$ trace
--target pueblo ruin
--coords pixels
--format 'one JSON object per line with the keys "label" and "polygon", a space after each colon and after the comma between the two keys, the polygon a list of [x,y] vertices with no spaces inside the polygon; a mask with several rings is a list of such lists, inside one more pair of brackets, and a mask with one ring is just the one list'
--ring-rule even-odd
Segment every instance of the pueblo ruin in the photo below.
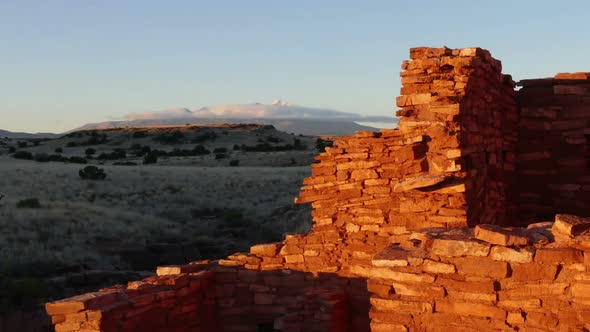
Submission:
{"label": "pueblo ruin", "polygon": [[401,94],[397,99],[399,128],[377,132],[359,132],[351,137],[344,137],[318,156],[296,202],[313,205],[314,228],[306,235],[287,235],[282,242],[254,245],[248,253],[238,253],[216,261],[199,261],[187,265],[157,267],[157,276],[45,304],[57,332],[223,331],[373,331],[586,331],[590,329],[590,230],[590,172],[590,73],[562,73],[549,78],[529,79],[515,83],[510,75],[503,74],[501,63],[482,48],[451,49],[422,47],[410,49],[410,60],[402,62]]}

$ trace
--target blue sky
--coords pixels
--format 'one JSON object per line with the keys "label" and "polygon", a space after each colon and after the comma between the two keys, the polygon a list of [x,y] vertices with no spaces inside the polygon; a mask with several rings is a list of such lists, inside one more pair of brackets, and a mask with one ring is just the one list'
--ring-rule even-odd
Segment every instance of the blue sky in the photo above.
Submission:
{"label": "blue sky", "polygon": [[484,47],[504,63],[504,72],[513,74],[516,79],[550,76],[557,72],[590,71],[590,19],[590,2],[586,0],[574,1],[342,1],[218,0],[213,1],[85,0],[0,1],[0,128],[15,131],[44,131],[61,132],[86,123],[107,120],[131,112],[140,112],[177,107],[197,107],[222,104],[261,102],[266,103],[279,98],[302,105],[375,115],[393,115],[395,98],[399,93],[399,74],[401,61],[408,58],[408,49],[415,46]]}

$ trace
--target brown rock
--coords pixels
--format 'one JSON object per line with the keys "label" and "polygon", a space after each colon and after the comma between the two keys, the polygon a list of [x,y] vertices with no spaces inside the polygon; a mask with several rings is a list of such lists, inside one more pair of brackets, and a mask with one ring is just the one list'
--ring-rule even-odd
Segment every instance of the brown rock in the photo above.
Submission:
{"label": "brown rock", "polygon": [[470,240],[440,239],[434,239],[432,242],[431,251],[433,254],[441,256],[448,256],[452,257],[459,256],[487,256],[490,251],[490,245],[478,241]]}
{"label": "brown rock", "polygon": [[569,264],[584,263],[584,256],[582,251],[572,248],[541,248],[536,251],[535,258],[535,262],[543,264]]}
{"label": "brown rock", "polygon": [[533,249],[526,248],[518,249],[514,249],[502,246],[493,246],[490,252],[490,258],[497,261],[501,261],[515,263],[528,263],[533,261],[533,257],[534,253]]}
{"label": "brown rock", "polygon": [[572,237],[576,236],[589,229],[590,229],[590,218],[582,218],[577,216],[564,214],[557,214],[555,217],[555,222],[551,230],[554,232],[557,232]]}
{"label": "brown rock", "polygon": [[406,178],[394,185],[394,192],[403,192],[414,189],[432,186],[442,182],[445,180],[445,176],[439,175],[440,176],[425,175],[427,176],[422,176],[411,178]]}
{"label": "brown rock", "polygon": [[451,313],[460,315],[471,316],[488,317],[496,319],[505,320],[507,315],[506,311],[495,306],[478,303],[472,303],[460,301],[440,300],[435,303],[435,312]]}
{"label": "brown rock", "polygon": [[415,301],[409,300],[403,300],[383,299],[379,298],[371,297],[370,302],[373,307],[377,310],[382,311],[409,312],[409,313],[432,312],[433,308],[432,303],[428,302]]}
{"label": "brown rock", "polygon": [[457,258],[453,261],[457,267],[459,273],[464,274],[469,276],[488,277],[495,279],[507,278],[508,274],[508,265],[506,262],[496,261],[484,258],[466,257],[460,257],[462,258]]}
{"label": "brown rock", "polygon": [[552,281],[555,280],[557,272],[557,265],[544,265],[533,263],[527,263],[525,264],[511,264],[512,274],[512,278],[516,280],[526,281],[527,280],[533,281],[540,280]]}
{"label": "brown rock", "polygon": [[444,274],[455,273],[456,269],[455,265],[429,260],[425,260],[422,266],[423,271],[430,273],[439,274]]}
{"label": "brown rock", "polygon": [[504,228],[499,226],[493,225],[477,225],[475,228],[475,237],[480,240],[485,241],[489,243],[506,246],[523,245],[527,245],[529,242],[529,238],[522,229],[514,228]]}
{"label": "brown rock", "polygon": [[276,256],[279,252],[283,244],[279,243],[272,243],[270,244],[261,244],[255,245],[250,248],[250,252],[251,254],[263,257],[272,257]]}

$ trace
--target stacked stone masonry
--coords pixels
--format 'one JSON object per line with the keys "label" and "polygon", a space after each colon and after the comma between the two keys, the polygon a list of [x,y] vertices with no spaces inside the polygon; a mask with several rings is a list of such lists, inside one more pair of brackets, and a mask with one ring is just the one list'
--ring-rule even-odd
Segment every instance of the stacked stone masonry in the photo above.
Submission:
{"label": "stacked stone masonry", "polygon": [[[551,184],[527,187],[534,178],[522,176],[540,169],[562,172],[561,163],[526,163],[523,155],[545,150],[532,141],[524,145],[519,137],[528,137],[527,121],[536,114],[546,114],[545,110],[526,111],[525,103],[539,103],[534,97],[525,101],[526,87],[517,92],[510,76],[501,74],[501,64],[483,49],[414,48],[403,65],[401,97],[397,97],[399,128],[377,132],[359,132],[351,137],[343,137],[318,157],[295,202],[312,204],[313,229],[306,235],[287,235],[281,243],[254,245],[248,253],[238,253],[221,260],[158,268],[158,276],[128,285],[46,304],[57,331],[236,331],[352,331],[523,330],[551,330],[576,331],[588,327],[583,315],[590,312],[590,295],[583,295],[590,280],[586,275],[590,259],[586,258],[586,219],[564,216],[554,224],[537,224],[530,229],[504,227],[525,224],[521,215],[533,214],[532,221],[546,221],[559,212],[589,215],[589,204],[578,203],[572,210],[560,198],[585,199],[583,182],[590,178],[587,157],[584,171],[579,167],[575,178],[553,177]],[[566,138],[589,137],[577,128],[559,129],[551,118],[538,117],[552,126],[548,150],[558,151]],[[570,165],[579,165],[579,155],[588,151],[587,143],[577,140]],[[579,95],[576,114],[590,113],[590,102]],[[183,285],[180,291],[173,280],[192,280],[200,286]],[[575,191],[555,186],[572,182],[583,184]],[[585,87],[580,78],[560,85]],[[563,194],[548,207],[544,200]],[[558,91],[582,91],[561,87]],[[169,299],[157,294],[168,291]],[[135,297],[148,295],[136,302]]]}
{"label": "stacked stone masonry", "polygon": [[521,190],[519,198],[523,220],[547,219],[559,212],[589,216],[590,184],[590,73],[577,73],[575,74],[559,74],[552,78],[520,81],[521,88],[518,93],[521,110],[521,119],[519,128],[518,159],[518,177],[520,181],[518,186]]}

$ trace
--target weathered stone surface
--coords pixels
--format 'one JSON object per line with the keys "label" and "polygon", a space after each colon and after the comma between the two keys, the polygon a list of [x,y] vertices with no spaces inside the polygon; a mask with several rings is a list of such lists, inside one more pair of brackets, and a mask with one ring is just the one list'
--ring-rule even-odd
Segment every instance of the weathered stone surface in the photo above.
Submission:
{"label": "weathered stone surface", "polygon": [[580,234],[586,230],[590,229],[590,218],[583,218],[576,216],[572,215],[560,214],[555,215],[555,223],[554,223],[551,231],[561,233],[568,236],[573,237]]}
{"label": "weathered stone surface", "polygon": [[534,250],[528,248],[514,249],[502,246],[493,246],[490,252],[490,258],[494,260],[507,262],[518,263],[528,263],[533,261]]}
{"label": "weathered stone surface", "polygon": [[477,225],[475,228],[475,237],[480,240],[490,243],[504,246],[525,245],[529,244],[529,239],[522,229],[506,228],[501,227],[494,225]]}
{"label": "weathered stone surface", "polygon": [[445,176],[440,176],[424,175],[426,176],[421,176],[413,178],[408,178],[401,181],[395,184],[394,189],[395,192],[402,192],[414,189],[432,186],[442,182],[445,180]]}
{"label": "weathered stone surface", "polygon": [[250,253],[254,255],[265,257],[271,257],[276,256],[281,249],[282,245],[281,243],[273,243],[269,244],[261,244],[255,245],[250,248]]}
{"label": "weathered stone surface", "polygon": [[452,257],[461,256],[487,256],[490,251],[490,245],[473,240],[465,240],[443,239],[433,239],[431,247],[431,252],[436,255],[443,256],[448,256]]}
{"label": "weathered stone surface", "polygon": [[438,262],[430,260],[425,260],[422,266],[423,271],[430,273],[439,274],[446,274],[455,273],[456,269],[455,265],[446,263]]}
{"label": "weathered stone surface", "polygon": [[446,313],[454,313],[459,315],[472,316],[489,317],[495,319],[503,320],[506,319],[507,313],[506,311],[500,308],[494,306],[477,303],[469,303],[461,301],[439,300],[441,301],[436,301],[436,311]]}

